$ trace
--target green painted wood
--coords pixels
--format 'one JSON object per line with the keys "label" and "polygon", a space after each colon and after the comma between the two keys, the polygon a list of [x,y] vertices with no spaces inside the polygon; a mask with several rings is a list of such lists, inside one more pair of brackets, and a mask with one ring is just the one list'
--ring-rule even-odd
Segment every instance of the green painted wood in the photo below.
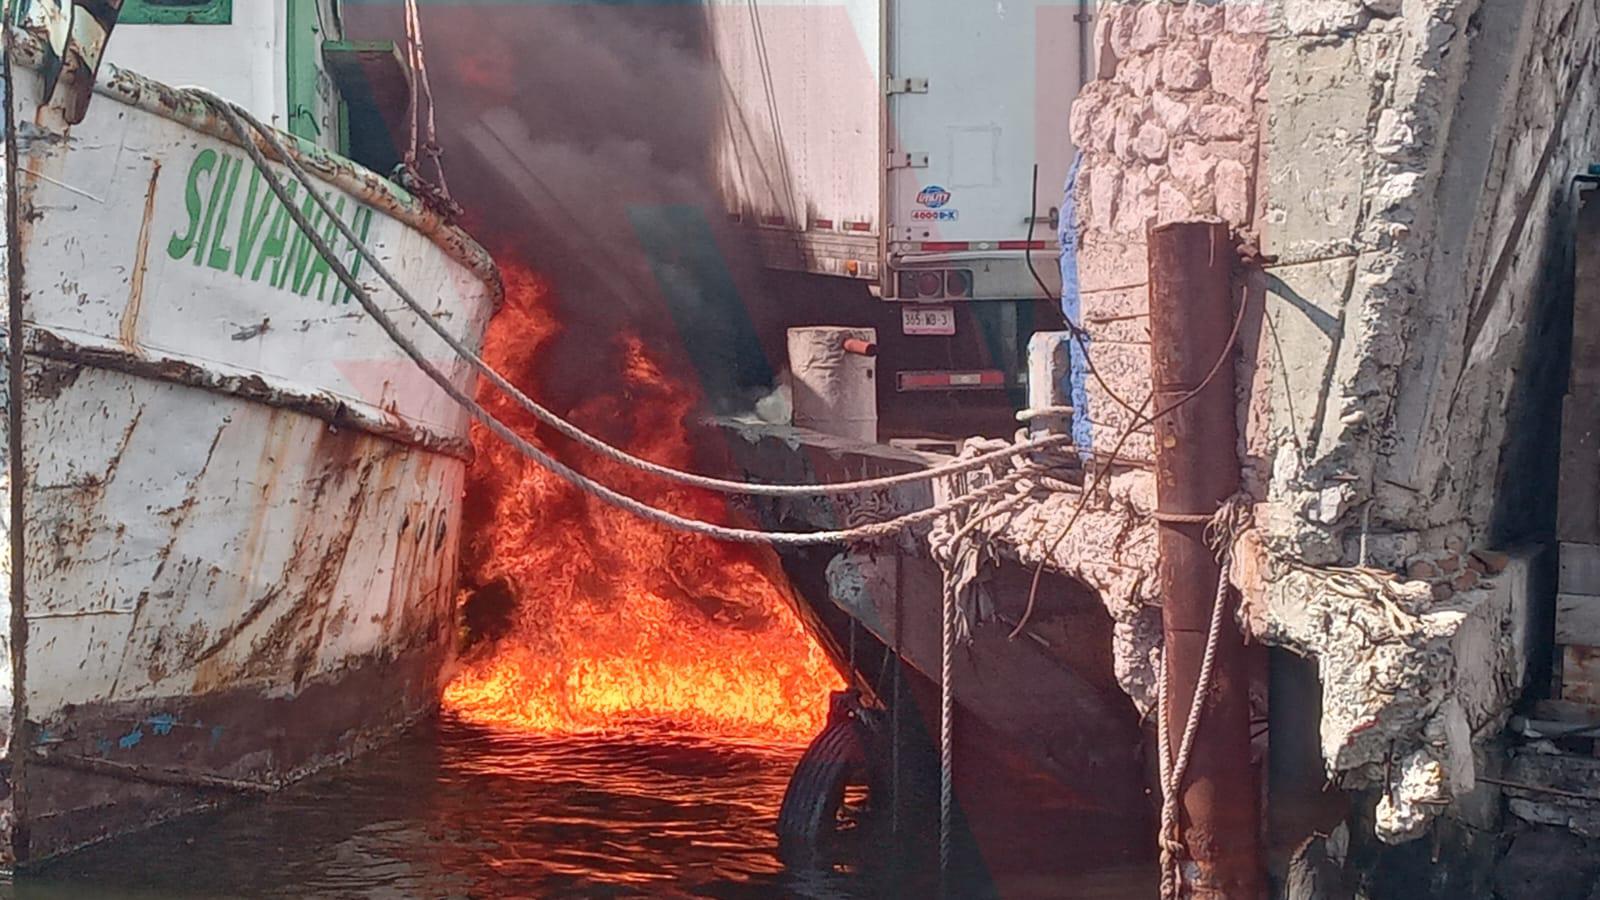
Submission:
{"label": "green painted wood", "polygon": [[124,0],[118,22],[122,24],[138,25],[143,24],[231,24],[233,0]]}
{"label": "green painted wood", "polygon": [[293,136],[316,142],[322,135],[317,120],[318,59],[323,38],[318,15],[318,0],[283,0],[286,4],[286,46],[287,120],[288,130]]}

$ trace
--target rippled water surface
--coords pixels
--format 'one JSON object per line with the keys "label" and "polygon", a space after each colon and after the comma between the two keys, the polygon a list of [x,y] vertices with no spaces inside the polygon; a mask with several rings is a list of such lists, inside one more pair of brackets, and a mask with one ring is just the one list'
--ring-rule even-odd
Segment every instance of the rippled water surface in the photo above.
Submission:
{"label": "rippled water surface", "polygon": [[81,853],[13,886],[17,898],[405,897],[684,896],[738,897],[795,896],[844,897],[865,895],[844,876],[787,878],[774,855],[772,828],[788,775],[802,748],[757,746],[696,738],[661,736],[554,738],[497,733],[448,722],[421,729],[400,743],[274,797],[195,817]]}
{"label": "rippled water surface", "polygon": [[[134,898],[333,897],[337,898],[710,897],[716,898],[929,896],[932,892],[901,875],[887,882],[834,872],[802,875],[785,872],[774,854],[773,826],[789,773],[803,748],[758,746],[704,738],[647,734],[613,737],[557,738],[494,732],[447,721],[420,728],[401,742],[274,796],[191,817],[77,854],[0,891],[0,898]],[[1077,897],[1104,900],[1150,897],[1146,874],[1110,871],[1079,878],[1030,879],[1006,896]]]}

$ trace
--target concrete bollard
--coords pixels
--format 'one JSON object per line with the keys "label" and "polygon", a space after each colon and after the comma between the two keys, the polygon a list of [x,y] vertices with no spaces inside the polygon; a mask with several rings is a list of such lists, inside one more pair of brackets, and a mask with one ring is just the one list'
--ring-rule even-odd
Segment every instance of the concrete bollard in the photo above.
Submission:
{"label": "concrete bollard", "polygon": [[869,443],[877,442],[877,385],[875,356],[848,350],[845,344],[858,348],[864,344],[876,347],[875,329],[818,326],[788,329],[789,376],[792,393],[793,424],[798,427]]}
{"label": "concrete bollard", "polygon": [[1066,331],[1036,333],[1030,338],[1028,346],[1028,409],[1018,412],[1018,420],[1024,423],[1033,437],[1068,433],[1072,427],[1073,415],[1069,385],[1071,374],[1071,333]]}

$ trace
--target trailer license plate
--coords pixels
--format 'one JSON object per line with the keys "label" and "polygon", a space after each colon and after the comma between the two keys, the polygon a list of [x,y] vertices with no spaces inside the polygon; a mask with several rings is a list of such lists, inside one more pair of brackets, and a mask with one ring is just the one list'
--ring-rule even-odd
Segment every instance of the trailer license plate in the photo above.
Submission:
{"label": "trailer license plate", "polygon": [[956,331],[954,311],[952,307],[932,307],[908,306],[902,308],[902,317],[903,333],[907,335],[954,335]]}

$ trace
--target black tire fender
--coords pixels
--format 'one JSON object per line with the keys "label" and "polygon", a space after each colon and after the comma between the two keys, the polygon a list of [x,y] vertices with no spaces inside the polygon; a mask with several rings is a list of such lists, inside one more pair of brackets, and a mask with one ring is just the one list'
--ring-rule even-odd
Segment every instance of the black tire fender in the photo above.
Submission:
{"label": "black tire fender", "polygon": [[814,738],[797,764],[780,807],[777,825],[779,858],[789,865],[814,864],[832,831],[850,779],[866,779],[868,771],[867,744],[861,722],[853,715],[832,716],[828,725]]}

